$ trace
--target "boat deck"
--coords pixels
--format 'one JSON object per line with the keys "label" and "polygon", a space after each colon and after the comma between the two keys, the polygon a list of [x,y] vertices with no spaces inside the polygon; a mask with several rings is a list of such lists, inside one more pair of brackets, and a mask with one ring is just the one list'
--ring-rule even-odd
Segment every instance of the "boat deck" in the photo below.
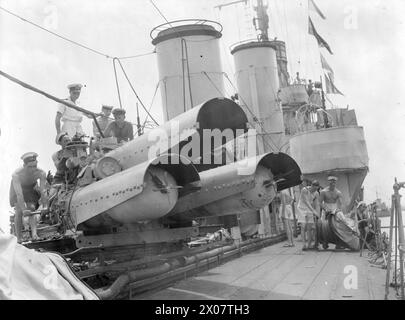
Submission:
{"label": "boat deck", "polygon": [[[352,252],[345,250],[335,252],[333,244],[328,250],[312,251],[302,251],[302,242],[297,242],[294,248],[283,247],[285,241],[247,254],[201,273],[195,276],[182,280],[167,288],[133,297],[137,299],[156,300],[274,300],[282,299],[327,300],[384,300],[386,270],[372,265],[368,262],[366,250],[361,258],[359,252]],[[357,288],[346,287],[348,283],[356,284],[350,280],[357,270]]]}

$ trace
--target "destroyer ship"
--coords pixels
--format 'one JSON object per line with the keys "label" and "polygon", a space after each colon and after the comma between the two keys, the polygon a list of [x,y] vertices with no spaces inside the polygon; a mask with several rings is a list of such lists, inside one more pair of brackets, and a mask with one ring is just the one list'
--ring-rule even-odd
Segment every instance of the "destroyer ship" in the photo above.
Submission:
{"label": "destroyer ship", "polygon": [[[85,153],[94,159],[83,167],[74,184],[57,185],[58,191],[51,199],[47,210],[32,213],[42,217],[37,229],[40,241],[32,241],[29,230],[25,234],[25,247],[43,252],[57,252],[64,257],[76,276],[102,299],[195,299],[258,299],[297,298],[319,299],[344,297],[347,289],[340,288],[338,279],[332,280],[335,290],[324,284],[335,268],[359,264],[369,288],[353,298],[378,298],[382,273],[366,266],[364,261],[349,251],[338,253],[327,251],[319,256],[312,252],[304,257],[298,248],[284,248],[285,231],[279,215],[280,207],[279,192],[288,188],[298,200],[303,177],[319,181],[322,186],[327,186],[327,175],[338,176],[337,188],[343,192],[343,213],[349,213],[360,199],[361,187],[368,170],[368,157],[363,128],[357,124],[355,111],[344,108],[326,108],[325,96],[336,88],[330,76],[324,81],[305,81],[298,76],[292,80],[287,69],[287,45],[282,39],[269,39],[267,5],[259,0],[254,7],[257,38],[232,45],[229,53],[234,59],[235,73],[234,80],[224,72],[221,64],[220,43],[224,30],[218,22],[202,19],[171,21],[156,27],[150,32],[157,58],[164,119],[164,124],[120,146],[102,139],[98,146],[99,154],[94,157],[94,144],[79,138],[69,146],[75,156]],[[318,222],[317,228],[321,241],[339,245],[351,251],[360,251],[359,240],[334,217]],[[287,271],[297,264],[310,264],[298,276],[303,278],[293,285]],[[80,111],[87,111],[24,83],[27,88]],[[185,276],[192,277],[175,286],[160,290]],[[215,266],[218,276],[201,272]],[[259,277],[268,272],[269,264],[272,270],[260,285]],[[235,90],[229,95],[225,89],[230,86]],[[317,277],[324,270],[328,270],[321,278]],[[200,280],[205,274],[210,279]]]}

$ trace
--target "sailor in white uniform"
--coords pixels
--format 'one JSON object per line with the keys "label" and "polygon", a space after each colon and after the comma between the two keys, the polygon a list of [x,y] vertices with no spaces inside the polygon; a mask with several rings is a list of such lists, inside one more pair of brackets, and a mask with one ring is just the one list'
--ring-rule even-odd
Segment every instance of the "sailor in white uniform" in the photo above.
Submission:
{"label": "sailor in white uniform", "polygon": [[[83,114],[75,109],[67,107],[63,104],[59,104],[58,109],[55,120],[55,124],[57,135],[62,132],[66,132],[71,138],[76,134],[83,135],[84,133],[81,125]],[[72,84],[67,86],[69,90],[70,96],[66,100],[75,104],[80,95],[82,86],[81,84]],[[62,121],[62,126],[60,125]]]}

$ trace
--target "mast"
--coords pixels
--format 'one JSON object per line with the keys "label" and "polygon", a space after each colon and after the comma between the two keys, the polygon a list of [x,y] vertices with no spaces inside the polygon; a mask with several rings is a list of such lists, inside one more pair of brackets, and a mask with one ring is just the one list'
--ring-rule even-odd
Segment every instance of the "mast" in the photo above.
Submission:
{"label": "mast", "polygon": [[[252,21],[256,31],[260,32],[257,37],[259,41],[268,41],[269,39],[268,35],[269,23],[269,17],[267,13],[268,6],[267,2],[266,5],[263,0],[257,0],[257,6],[253,6],[253,9],[256,13],[256,17],[254,17]],[[224,7],[238,4],[244,2],[246,5],[248,0],[238,0],[219,5],[214,7],[220,10]]]}
{"label": "mast", "polygon": [[268,41],[269,17],[267,13],[268,4],[264,4],[262,0],[257,0],[257,6],[253,6],[255,12],[256,10],[257,17],[253,18],[253,23],[256,30],[257,31],[259,31],[258,40],[261,41]]}

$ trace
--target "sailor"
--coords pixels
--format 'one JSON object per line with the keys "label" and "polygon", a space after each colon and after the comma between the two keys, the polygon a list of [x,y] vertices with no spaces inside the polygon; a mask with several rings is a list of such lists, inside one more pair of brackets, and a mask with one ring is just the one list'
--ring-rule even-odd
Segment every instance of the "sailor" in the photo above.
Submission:
{"label": "sailor", "polygon": [[[84,135],[84,133],[81,125],[82,119],[82,113],[72,108],[67,107],[63,104],[59,104],[57,113],[55,119],[55,125],[57,133],[58,134],[62,132],[67,132],[70,137],[77,135]],[[69,89],[69,97],[65,100],[74,104],[75,104],[81,93],[82,85],[77,83],[75,84],[71,84],[66,87]],[[86,115],[86,116],[90,118],[92,116]],[[61,128],[61,120],[63,124]]]}
{"label": "sailor", "polygon": [[330,213],[334,213],[337,209],[342,210],[342,193],[336,187],[336,183],[338,179],[336,176],[329,175],[328,178],[329,186],[320,191],[320,196],[320,200],[319,198],[321,209],[323,209],[325,213],[325,217]]}
{"label": "sailor", "polygon": [[309,82],[307,86],[307,93],[310,98],[314,90],[312,80],[309,80]]}
{"label": "sailor", "polygon": [[368,234],[369,224],[369,219],[366,211],[367,207],[366,203],[362,201],[360,201],[357,206],[356,215],[354,218],[357,219],[357,224],[359,232],[360,232],[361,240],[362,242],[365,238],[367,232]]}
{"label": "sailor", "polygon": [[[66,161],[70,156],[67,151],[66,146],[71,142],[71,138],[69,136],[67,132],[62,132],[57,135],[56,139],[56,143],[60,145],[62,147],[59,151],[55,152],[52,156],[52,159],[57,170],[57,171],[54,177],[54,183],[59,183],[63,182],[64,180],[64,170],[66,166],[66,165],[62,163]],[[55,181],[56,178],[56,182]]]}
{"label": "sailor", "polygon": [[[305,221],[304,230],[300,231],[305,234],[304,239],[304,244],[302,250],[304,251],[308,249],[317,249],[317,242],[315,238],[315,219],[319,217],[320,214],[317,188],[319,187],[319,182],[315,180],[303,187],[301,191],[298,203],[297,208],[301,215],[305,216]],[[315,239],[315,245],[313,248],[312,243]]]}
{"label": "sailor", "polygon": [[[104,132],[108,126],[113,120],[110,119],[111,112],[113,108],[112,106],[104,105],[102,105],[102,109],[101,113],[98,118],[97,121],[100,128],[101,132]],[[93,134],[98,140],[101,136],[100,132],[94,120],[93,123]]]}
{"label": "sailor", "polygon": [[[77,175],[78,168],[79,164],[72,161],[74,157],[73,151],[68,149],[67,146],[73,141],[66,132],[61,132],[57,137],[56,142],[63,148],[52,155],[52,159],[54,163],[57,170],[54,177],[53,181],[53,185],[58,184],[64,183],[73,184]],[[51,189],[51,194],[54,194],[55,190]]]}
{"label": "sailor", "polygon": [[[319,199],[320,207],[325,213],[321,217],[327,219],[329,214],[336,213],[342,210],[342,193],[336,187],[336,183],[338,179],[336,176],[329,175],[328,178],[329,186],[321,190]],[[323,242],[323,248],[326,249],[328,248],[328,242]],[[341,247],[337,245],[335,249],[340,249]]]}
{"label": "sailor", "polygon": [[116,119],[109,124],[104,132],[104,137],[110,137],[112,136],[116,138],[118,143],[125,142],[129,141],[134,139],[133,131],[133,127],[131,123],[125,120],[125,116],[126,112],[124,109],[119,109],[117,108],[112,111],[114,118]]}
{"label": "sailor", "polygon": [[[30,212],[38,209],[41,204],[45,208],[47,204],[47,198],[45,186],[46,184],[46,172],[37,167],[37,160],[38,154],[34,152],[29,152],[22,155],[23,167],[19,168],[13,173],[10,188],[10,203],[11,207],[15,207],[15,220],[14,218],[15,233],[18,243],[22,241],[23,216],[29,215],[29,224],[31,228],[31,235],[34,240],[38,239],[36,225],[36,217],[30,214]],[[38,179],[40,182],[39,187],[37,183]]]}
{"label": "sailor", "polygon": [[287,236],[288,240],[288,243],[283,246],[285,247],[294,247],[293,235],[293,231],[292,226],[294,219],[292,206],[293,204],[293,199],[288,188],[280,192],[281,206],[279,214],[279,218],[283,221]]}
{"label": "sailor", "polygon": [[300,76],[299,72],[296,72],[296,77],[294,81],[294,84],[300,84],[301,82]]}
{"label": "sailor", "polygon": [[311,186],[311,191],[313,190],[314,197],[313,198],[313,206],[316,210],[316,214],[313,216],[314,222],[313,234],[314,238],[315,244],[314,246],[315,250],[319,250],[319,240],[318,227],[318,222],[321,217],[321,212],[320,203],[319,198],[320,200],[320,188],[321,188],[319,183],[317,180],[313,180]]}
{"label": "sailor", "polygon": [[305,214],[306,210],[301,210],[299,205],[301,201],[301,191],[305,188],[309,188],[311,185],[311,180],[305,177],[302,177],[302,182],[297,204],[297,209],[296,214],[297,222],[300,226],[301,241],[304,243],[308,242],[307,241],[306,230],[306,219]]}

